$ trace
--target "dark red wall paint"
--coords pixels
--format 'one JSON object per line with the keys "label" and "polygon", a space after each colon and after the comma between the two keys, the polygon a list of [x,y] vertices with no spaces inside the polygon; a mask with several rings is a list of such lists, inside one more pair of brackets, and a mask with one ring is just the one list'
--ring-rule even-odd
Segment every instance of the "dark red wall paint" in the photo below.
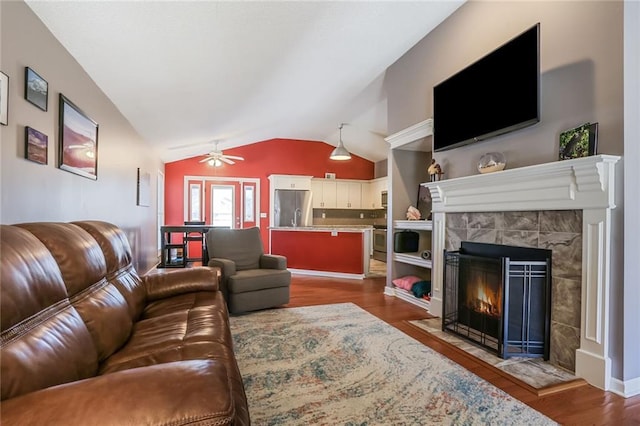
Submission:
{"label": "dark red wall paint", "polygon": [[[335,173],[338,179],[374,179],[374,163],[370,161],[354,155],[350,161],[333,161],[328,158],[334,147],[324,142],[284,139],[273,139],[231,149],[224,149],[224,153],[244,157],[245,161],[239,161],[234,165],[226,165],[216,168],[198,162],[205,157],[200,156],[165,164],[165,222],[169,225],[178,225],[184,222],[184,176],[259,178],[261,186],[260,197],[260,211],[269,213],[269,185],[268,176],[274,174],[306,175],[323,178],[326,173]],[[269,217],[260,219],[261,234],[266,249],[268,246],[268,233]]]}
{"label": "dark red wall paint", "polygon": [[286,256],[288,268],[310,270],[340,272],[345,273],[364,274],[363,257],[364,253],[362,233],[338,232],[336,236],[332,236],[330,232],[308,231],[272,231],[272,253]]}

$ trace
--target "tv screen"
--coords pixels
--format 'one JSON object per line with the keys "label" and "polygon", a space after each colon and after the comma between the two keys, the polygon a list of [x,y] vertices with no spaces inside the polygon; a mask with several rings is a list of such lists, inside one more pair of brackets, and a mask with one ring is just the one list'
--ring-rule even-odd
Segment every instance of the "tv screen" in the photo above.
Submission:
{"label": "tv screen", "polygon": [[534,124],[539,121],[539,39],[540,23],[532,27],[479,60],[434,87],[433,92],[433,137],[434,151],[442,151],[502,134]]}

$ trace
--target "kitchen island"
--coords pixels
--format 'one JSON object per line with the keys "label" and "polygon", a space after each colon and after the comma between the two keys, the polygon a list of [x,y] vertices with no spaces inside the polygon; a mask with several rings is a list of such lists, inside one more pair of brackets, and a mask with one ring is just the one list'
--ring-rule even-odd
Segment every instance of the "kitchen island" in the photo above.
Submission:
{"label": "kitchen island", "polygon": [[371,237],[372,226],[322,226],[300,227],[274,227],[269,229],[270,237],[270,254],[284,255],[287,259],[287,267],[294,273],[323,276],[331,276],[343,278],[363,278],[368,276],[371,246]]}

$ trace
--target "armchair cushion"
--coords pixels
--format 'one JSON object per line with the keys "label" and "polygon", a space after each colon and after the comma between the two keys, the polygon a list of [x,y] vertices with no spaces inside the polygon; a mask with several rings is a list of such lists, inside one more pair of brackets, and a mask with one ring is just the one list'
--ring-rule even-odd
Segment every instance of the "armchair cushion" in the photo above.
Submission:
{"label": "armchair cushion", "polygon": [[266,269],[255,269],[253,270],[240,271],[229,278],[228,285],[228,291],[234,294],[273,288],[278,287],[289,287],[292,274],[288,270]]}
{"label": "armchair cushion", "polygon": [[253,227],[254,228],[242,229],[214,228],[207,231],[207,244],[210,258],[224,258],[233,260],[238,271],[250,269],[256,269],[260,267],[260,257],[264,252],[259,228]]}

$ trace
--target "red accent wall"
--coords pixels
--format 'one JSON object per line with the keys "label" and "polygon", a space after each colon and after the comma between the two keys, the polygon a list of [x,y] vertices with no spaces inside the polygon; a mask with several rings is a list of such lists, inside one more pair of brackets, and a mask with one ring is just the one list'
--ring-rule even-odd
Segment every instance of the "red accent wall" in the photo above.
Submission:
{"label": "red accent wall", "polygon": [[[195,157],[165,164],[165,222],[169,225],[181,225],[184,221],[184,175],[194,176],[259,178],[261,187],[260,196],[260,211],[269,214],[269,175],[278,174],[306,175],[323,178],[326,173],[335,173],[338,179],[374,179],[374,163],[363,158],[353,155],[350,161],[333,161],[328,158],[334,147],[324,142],[284,139],[272,139],[230,149],[223,149],[225,154],[242,156],[245,160],[232,165],[226,165],[216,168],[199,162],[204,156]],[[263,242],[267,251],[268,245],[268,232],[269,218],[259,218]]]}

